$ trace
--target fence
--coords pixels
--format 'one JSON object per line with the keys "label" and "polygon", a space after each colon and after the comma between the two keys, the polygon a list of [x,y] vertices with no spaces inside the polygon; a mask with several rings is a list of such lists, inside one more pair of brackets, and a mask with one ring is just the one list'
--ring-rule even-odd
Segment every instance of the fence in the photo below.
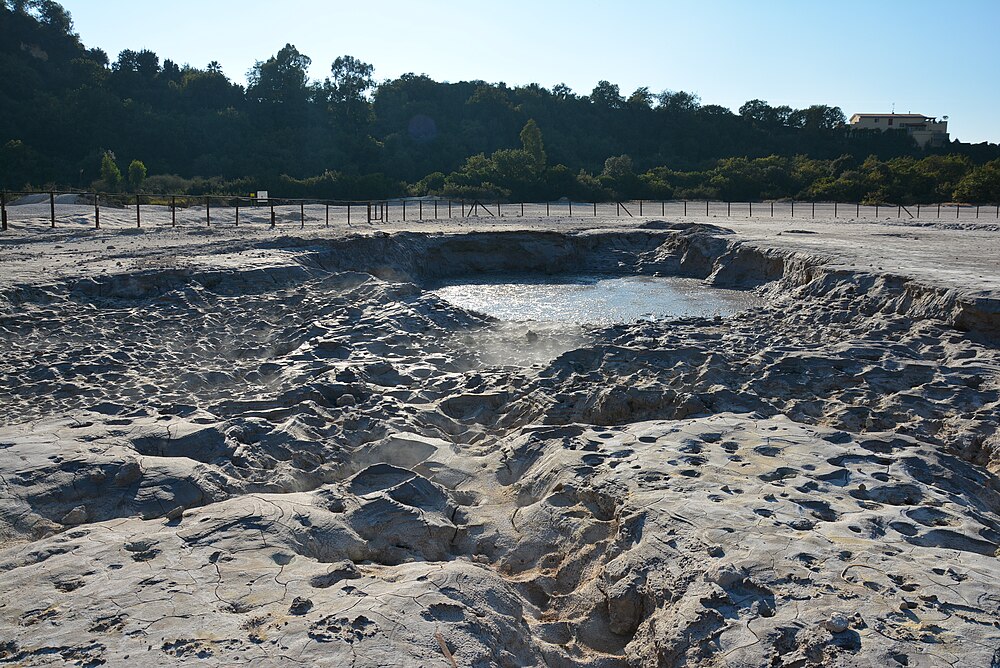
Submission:
{"label": "fence", "polygon": [[0,192],[0,232],[16,227],[136,227],[218,226],[263,225],[269,228],[368,224],[433,221],[460,218],[627,218],[644,217],[754,219],[758,218],[840,220],[1000,220],[1000,206],[949,204],[915,205],[782,201],[734,202],[675,200],[639,200],[627,202],[581,202],[565,200],[545,202],[513,202],[424,198],[344,201],[338,200],[272,198],[260,201],[250,197],[159,194],[134,194],[34,192],[4,192]]}

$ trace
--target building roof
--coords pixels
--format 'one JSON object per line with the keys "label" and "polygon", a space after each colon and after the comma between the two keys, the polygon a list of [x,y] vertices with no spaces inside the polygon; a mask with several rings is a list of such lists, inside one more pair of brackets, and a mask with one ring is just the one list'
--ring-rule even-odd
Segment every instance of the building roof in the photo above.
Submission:
{"label": "building roof", "polygon": [[932,117],[920,114],[913,114],[891,113],[856,113],[851,116],[865,116],[894,117],[902,117],[925,118],[934,118]]}

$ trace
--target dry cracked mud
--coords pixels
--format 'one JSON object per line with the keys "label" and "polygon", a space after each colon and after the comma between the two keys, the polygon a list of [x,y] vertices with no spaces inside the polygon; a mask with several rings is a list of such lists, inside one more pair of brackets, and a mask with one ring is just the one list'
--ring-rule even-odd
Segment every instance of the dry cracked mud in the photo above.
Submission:
{"label": "dry cracked mud", "polygon": [[[834,265],[821,251],[751,243],[713,224],[656,223],[620,230],[407,232],[213,241],[182,249],[151,243],[131,251],[129,265],[100,273],[69,267],[8,277],[0,301],[0,665],[489,666],[1000,666],[1000,439],[999,309],[995,297],[887,272]],[[486,316],[457,308],[425,289],[432,279],[500,272],[562,272],[581,267],[611,274],[682,275],[757,293],[755,305],[730,317],[653,320],[564,331],[508,323],[503,333],[510,346],[541,351],[532,364],[498,365],[477,344],[500,326]],[[21,239],[17,256],[45,263],[45,253]]]}

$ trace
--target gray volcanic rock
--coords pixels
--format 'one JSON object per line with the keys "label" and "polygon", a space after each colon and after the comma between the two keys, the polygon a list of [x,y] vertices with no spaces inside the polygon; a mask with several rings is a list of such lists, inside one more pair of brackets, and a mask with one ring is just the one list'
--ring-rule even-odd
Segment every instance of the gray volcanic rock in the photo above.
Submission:
{"label": "gray volcanic rock", "polygon": [[[989,304],[899,277],[829,266],[828,258],[740,244],[721,230],[670,223],[634,232],[363,236],[321,246],[286,238],[237,269],[208,269],[219,257],[152,258],[164,267],[67,283],[27,283],[4,294],[0,363],[0,663],[103,665],[153,664],[385,666],[992,666],[1000,643],[1000,478],[1000,364]],[[445,302],[417,285],[425,277],[478,269],[515,270],[549,258],[557,270],[586,261],[627,271],[682,273],[722,284],[757,286],[758,306],[725,319],[701,318],[567,329],[556,348],[545,323],[498,323]],[[482,341],[517,346],[533,363],[496,365],[479,347]]]}

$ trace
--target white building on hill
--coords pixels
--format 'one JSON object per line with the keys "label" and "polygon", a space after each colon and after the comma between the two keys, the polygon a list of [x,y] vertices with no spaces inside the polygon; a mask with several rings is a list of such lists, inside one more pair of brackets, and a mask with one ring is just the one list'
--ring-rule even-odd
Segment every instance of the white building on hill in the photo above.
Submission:
{"label": "white building on hill", "polygon": [[907,131],[921,147],[932,146],[940,146],[949,142],[949,136],[947,130],[947,120],[939,121],[935,118],[917,114],[908,114],[885,113],[881,114],[853,114],[848,122],[852,128],[861,129],[871,129],[883,131],[903,129]]}

